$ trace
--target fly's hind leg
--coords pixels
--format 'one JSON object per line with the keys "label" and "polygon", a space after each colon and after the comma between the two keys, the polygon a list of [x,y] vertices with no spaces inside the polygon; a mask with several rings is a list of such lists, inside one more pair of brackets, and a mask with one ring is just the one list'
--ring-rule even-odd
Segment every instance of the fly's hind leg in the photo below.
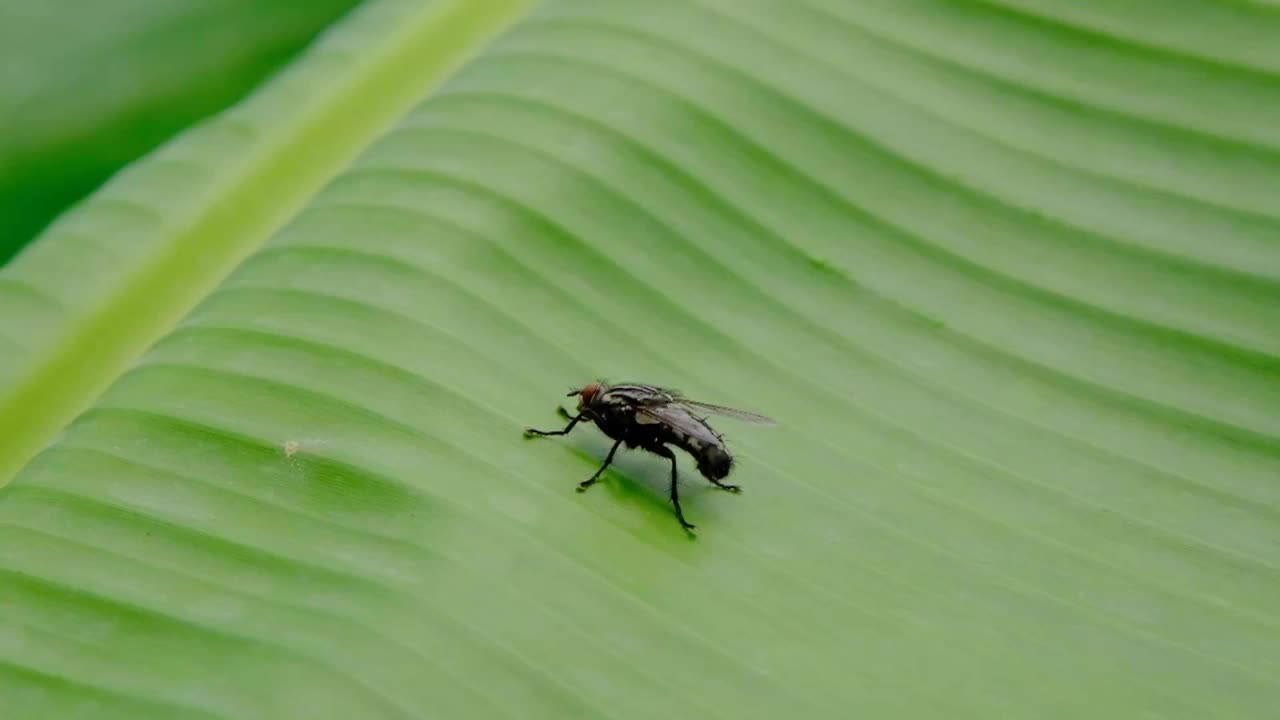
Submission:
{"label": "fly's hind leg", "polygon": [[698,468],[701,475],[711,483],[720,489],[736,493],[742,491],[739,486],[723,482],[733,469],[733,457],[722,447],[711,446],[703,448],[698,457]]}
{"label": "fly's hind leg", "polygon": [[622,440],[617,440],[612,447],[606,457],[601,467],[588,479],[580,483],[576,489],[580,492],[584,491],[589,487],[596,482],[605,469],[610,465],[617,450],[622,443]]}
{"label": "fly's hind leg", "polygon": [[724,483],[716,479],[708,478],[710,482],[719,488],[730,492],[737,493],[741,493],[741,488],[737,485]]}
{"label": "fly's hind leg", "polygon": [[677,518],[684,529],[688,531],[692,530],[696,527],[687,521],[683,514],[678,495],[677,479],[678,477],[676,457],[672,451],[667,447],[663,445],[658,445],[651,450],[655,453],[670,460],[671,466],[670,500],[672,501]]}

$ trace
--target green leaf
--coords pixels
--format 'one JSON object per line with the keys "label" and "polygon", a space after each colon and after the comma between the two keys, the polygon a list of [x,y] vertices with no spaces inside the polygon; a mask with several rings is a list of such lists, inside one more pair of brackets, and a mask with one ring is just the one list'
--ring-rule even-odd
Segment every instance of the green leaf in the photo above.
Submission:
{"label": "green leaf", "polygon": [[[367,143],[424,94],[525,2],[506,0],[466,8],[467,3],[391,0],[372,5],[333,31],[299,63],[261,92],[215,121],[195,129],[119,176],[90,203],[59,220],[33,248],[0,274],[0,316],[7,319],[0,336],[0,434],[0,483],[8,479],[24,461],[115,378],[146,346],[167,331],[200,298],[284,222]],[[352,47],[369,49],[353,60]]]}
{"label": "green leaf", "polygon": [[113,173],[179,131],[242,98],[257,83],[290,59],[315,33],[355,4],[355,0],[323,0],[301,3],[254,0],[201,0],[177,3],[166,0],[117,0],[101,3],[43,0],[38,3],[16,0],[0,3],[0,154],[0,264],[4,263],[70,204],[81,199]]}
{"label": "green leaf", "polygon": [[[1280,114],[1279,12],[1260,6],[1136,3],[725,1],[630,3],[552,0],[514,23],[441,85],[437,79],[514,17],[521,5],[372,2],[246,104],[151,156],[60,223],[0,277],[1,333],[16,349],[0,366],[0,468],[25,465],[0,497],[0,692],[23,717],[1115,717],[1263,717],[1280,702],[1280,485],[1280,218],[1271,200],[1280,172],[1273,127]],[[737,454],[741,497],[713,489],[681,454],[682,502],[698,536],[681,533],[666,499],[666,462],[630,451],[589,492],[574,493],[610,447],[595,430],[524,442],[521,427],[554,427],[566,390],[598,376],[654,382],[778,418],[776,429],[716,421]]]}

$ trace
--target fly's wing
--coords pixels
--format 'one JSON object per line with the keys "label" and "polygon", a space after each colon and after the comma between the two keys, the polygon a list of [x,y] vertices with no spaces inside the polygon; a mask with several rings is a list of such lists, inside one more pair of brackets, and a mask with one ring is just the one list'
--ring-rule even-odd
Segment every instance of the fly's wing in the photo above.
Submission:
{"label": "fly's wing", "polygon": [[609,394],[615,394],[639,411],[648,410],[655,410],[671,406],[680,406],[745,422],[766,425],[776,425],[775,421],[765,416],[755,413],[689,399],[680,394],[677,390],[648,385],[634,384],[612,386]]}
{"label": "fly's wing", "polygon": [[723,406],[700,402],[677,396],[675,403],[709,413],[750,423],[766,425],[777,425],[773,419],[759,414]]}
{"label": "fly's wing", "polygon": [[718,440],[723,438],[700,418],[691,413],[688,409],[678,404],[655,405],[635,407],[636,421],[641,424],[663,424],[681,435],[694,438],[703,438],[709,440],[711,435]]}

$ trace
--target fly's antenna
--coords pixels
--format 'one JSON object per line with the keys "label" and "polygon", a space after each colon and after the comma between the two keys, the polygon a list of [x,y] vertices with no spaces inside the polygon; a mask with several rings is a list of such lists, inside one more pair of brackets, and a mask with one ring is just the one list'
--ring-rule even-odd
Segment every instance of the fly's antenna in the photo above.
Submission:
{"label": "fly's antenna", "polygon": [[580,394],[581,389],[571,389],[566,395],[566,397],[571,397]]}

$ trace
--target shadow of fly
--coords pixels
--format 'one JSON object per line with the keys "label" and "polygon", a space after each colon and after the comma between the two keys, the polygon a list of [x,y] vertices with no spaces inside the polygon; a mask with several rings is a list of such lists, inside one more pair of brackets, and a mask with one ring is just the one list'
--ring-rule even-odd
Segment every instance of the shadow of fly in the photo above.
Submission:
{"label": "shadow of fly", "polygon": [[568,393],[566,397],[578,396],[577,415],[571,415],[561,407],[558,412],[570,422],[562,430],[548,431],[525,428],[524,437],[567,435],[581,421],[591,422],[614,441],[601,467],[589,478],[577,486],[582,492],[595,483],[612,461],[617,450],[624,444],[630,449],[638,448],[668,459],[671,464],[670,497],[676,516],[683,528],[690,531],[696,527],[685,520],[678,497],[676,456],[669,446],[679,447],[695,459],[699,473],[718,488],[740,493],[740,487],[722,482],[733,469],[734,460],[721,436],[706,421],[708,415],[716,415],[753,423],[773,425],[774,421],[762,415],[688,399],[676,391],[649,385],[632,383],[608,384],[598,380]]}

